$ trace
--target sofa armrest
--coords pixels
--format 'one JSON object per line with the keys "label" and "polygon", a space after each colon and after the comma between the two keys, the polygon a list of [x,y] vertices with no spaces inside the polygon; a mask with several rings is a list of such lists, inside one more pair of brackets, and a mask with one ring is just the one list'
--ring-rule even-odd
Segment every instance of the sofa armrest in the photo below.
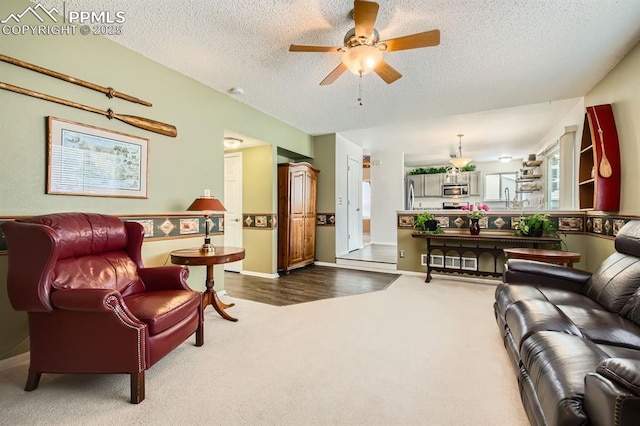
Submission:
{"label": "sofa armrest", "polygon": [[51,295],[51,300],[52,304],[56,309],[85,312],[103,312],[105,313],[113,311],[108,305],[109,297],[115,297],[121,302],[120,294],[117,290],[105,289],[60,289],[54,291]]}
{"label": "sofa armrest", "polygon": [[621,385],[638,396],[640,396],[640,360],[629,359],[625,358],[610,358],[601,362],[597,368],[596,372],[612,381]]}
{"label": "sofa armrest", "polygon": [[640,361],[636,360],[619,358],[611,358],[601,362],[595,373],[590,373],[585,376],[584,410],[587,415],[590,424],[597,425],[608,425],[612,424],[625,425],[637,424],[637,420],[640,416]]}
{"label": "sofa armrest", "polygon": [[581,294],[584,287],[591,277],[591,273],[581,270],[553,264],[536,261],[517,259],[509,259],[506,264],[503,276],[503,282],[513,284],[526,284],[561,289],[570,291]]}
{"label": "sofa armrest", "polygon": [[142,268],[138,270],[139,275],[143,282],[147,291],[176,290],[191,290],[186,281],[189,275],[189,270],[187,266],[171,265],[169,266]]}

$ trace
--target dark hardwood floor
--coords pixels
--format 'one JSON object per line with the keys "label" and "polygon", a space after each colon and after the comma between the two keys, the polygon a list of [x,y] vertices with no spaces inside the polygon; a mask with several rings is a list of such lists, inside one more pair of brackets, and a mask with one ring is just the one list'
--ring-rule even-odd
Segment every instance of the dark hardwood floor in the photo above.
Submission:
{"label": "dark hardwood floor", "polygon": [[225,272],[225,289],[230,296],[278,306],[282,306],[331,298],[365,293],[383,290],[396,280],[400,275],[312,265],[307,267],[293,270],[287,275],[282,274],[279,278],[273,279],[255,277],[232,272]]}

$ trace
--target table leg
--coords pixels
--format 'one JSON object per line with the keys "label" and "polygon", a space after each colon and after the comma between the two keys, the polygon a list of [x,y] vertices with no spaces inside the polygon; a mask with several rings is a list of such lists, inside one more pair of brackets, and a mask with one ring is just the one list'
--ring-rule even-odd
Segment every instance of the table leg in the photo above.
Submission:
{"label": "table leg", "polygon": [[426,242],[426,273],[427,271],[426,276],[425,282],[428,283],[432,280],[431,273],[429,266],[430,256],[430,241],[428,236],[427,235]]}
{"label": "table leg", "polygon": [[220,301],[214,288],[214,265],[207,265],[206,289],[203,294],[203,311],[210,303],[219,315],[223,318],[230,321],[236,322],[239,320],[233,317],[226,313],[225,309],[229,307],[234,306],[234,304],[226,304]]}

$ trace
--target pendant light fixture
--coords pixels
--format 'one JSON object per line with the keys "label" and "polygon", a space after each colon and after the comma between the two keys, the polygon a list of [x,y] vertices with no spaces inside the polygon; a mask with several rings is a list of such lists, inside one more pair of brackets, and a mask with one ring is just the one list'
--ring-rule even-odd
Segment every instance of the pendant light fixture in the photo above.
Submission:
{"label": "pendant light fixture", "polygon": [[451,159],[450,162],[455,168],[460,169],[464,168],[465,167],[470,164],[472,160],[471,158],[463,157],[462,155],[461,140],[464,135],[462,134],[458,134],[459,139],[459,143],[458,152],[456,157]]}

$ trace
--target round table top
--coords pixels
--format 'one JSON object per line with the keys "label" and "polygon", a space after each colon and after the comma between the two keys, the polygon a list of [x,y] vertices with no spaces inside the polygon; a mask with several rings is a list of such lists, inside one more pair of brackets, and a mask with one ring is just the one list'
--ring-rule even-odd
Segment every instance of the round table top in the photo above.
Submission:
{"label": "round table top", "polygon": [[229,263],[244,259],[245,255],[245,249],[240,247],[220,246],[214,246],[214,252],[205,252],[198,248],[194,248],[175,250],[170,253],[172,263],[184,265],[208,265]]}
{"label": "round table top", "polygon": [[575,262],[579,261],[581,257],[580,253],[556,250],[525,248],[505,248],[504,252],[507,257],[526,259],[534,259],[532,260],[541,259],[563,261],[568,261],[570,260]]}

